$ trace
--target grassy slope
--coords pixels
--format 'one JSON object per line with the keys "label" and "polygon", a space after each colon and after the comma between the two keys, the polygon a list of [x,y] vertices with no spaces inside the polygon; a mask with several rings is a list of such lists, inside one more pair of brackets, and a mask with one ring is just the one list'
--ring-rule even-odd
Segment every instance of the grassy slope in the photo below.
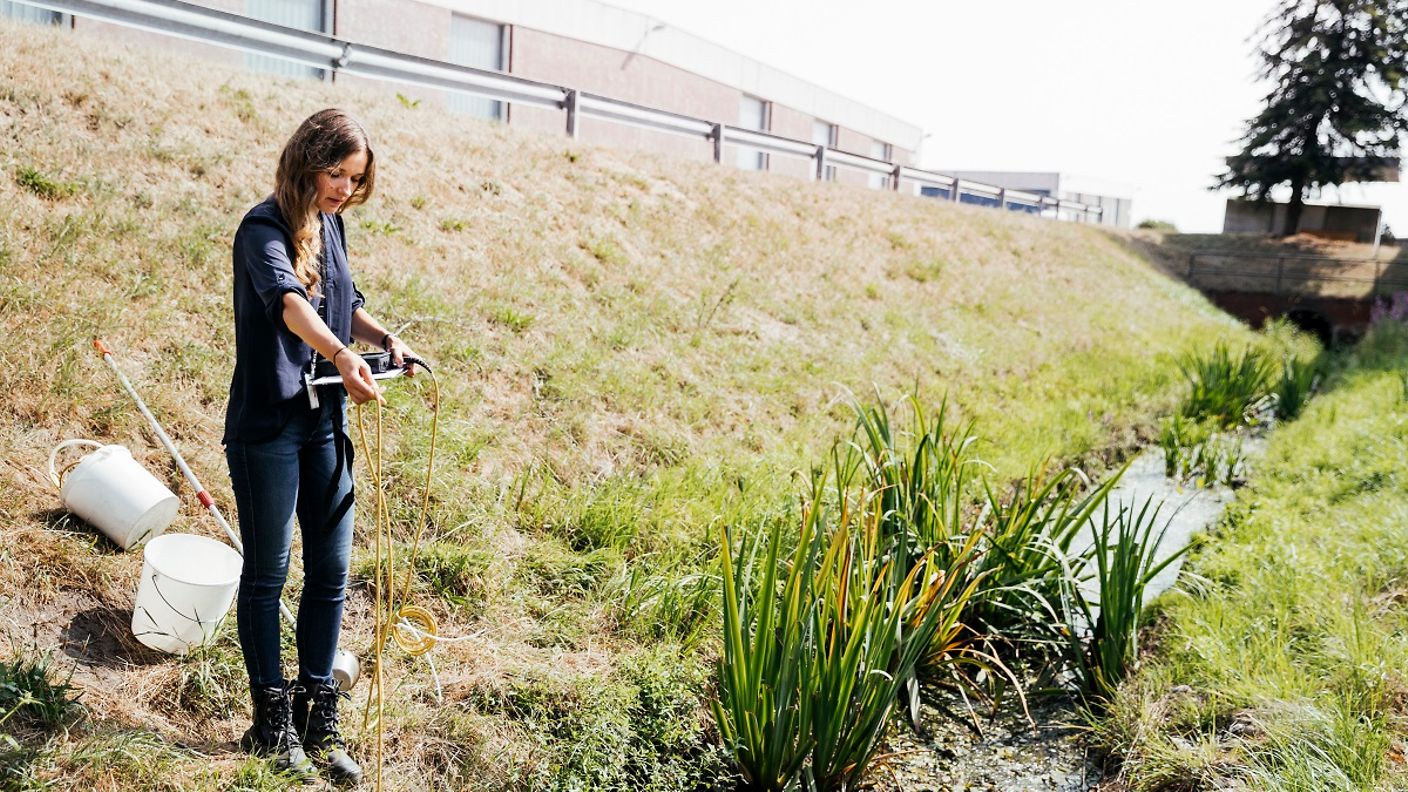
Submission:
{"label": "grassy slope", "polygon": [[1213,542],[1189,566],[1207,582],[1168,599],[1156,659],[1122,690],[1101,737],[1126,757],[1124,776],[1135,790],[1235,787],[1260,790],[1371,790],[1404,788],[1405,693],[1408,689],[1408,621],[1403,606],[1408,566],[1408,330],[1384,326],[1360,346],[1326,394],[1316,399],[1300,419],[1275,433],[1265,461]]}
{"label": "grassy slope", "polygon": [[[354,269],[372,307],[437,364],[444,406],[435,506],[436,586],[422,595],[449,634],[479,632],[479,639],[436,650],[451,707],[431,706],[426,665],[397,660],[389,761],[398,784],[563,785],[678,788],[711,766],[696,713],[707,649],[681,654],[655,620],[679,620],[677,603],[639,609],[640,592],[667,586],[709,552],[705,526],[718,515],[751,515],[789,498],[792,470],[810,464],[849,421],[844,389],[894,398],[913,387],[931,403],[946,395],[980,424],[984,455],[1006,476],[1050,453],[1071,459],[1130,444],[1178,390],[1172,354],[1247,333],[1191,292],[1159,275],[1123,242],[1092,229],[870,191],[805,183],[521,134],[346,88],[286,81],[127,51],[114,55],[60,31],[0,25],[0,416],[0,546],[0,614],[13,640],[104,661],[76,675],[92,718],[70,736],[26,742],[29,776],[82,778],[102,789],[166,783],[200,786],[259,772],[226,749],[245,715],[237,654],[230,641],[184,662],[142,655],[124,635],[139,556],[114,554],[62,514],[41,470],[50,446],[75,435],[126,444],[179,490],[179,478],[87,342],[100,332],[228,514],[227,481],[218,442],[231,352],[228,245],[241,213],[268,192],[277,147],[306,113],[334,103],[361,115],[378,143],[379,195],[347,218]],[[427,414],[413,391],[393,394],[392,492],[400,505],[425,462]],[[348,642],[363,648],[370,624],[363,590],[349,602]],[[217,529],[188,506],[172,529],[215,535]],[[176,739],[215,753],[212,761],[171,746]]]}

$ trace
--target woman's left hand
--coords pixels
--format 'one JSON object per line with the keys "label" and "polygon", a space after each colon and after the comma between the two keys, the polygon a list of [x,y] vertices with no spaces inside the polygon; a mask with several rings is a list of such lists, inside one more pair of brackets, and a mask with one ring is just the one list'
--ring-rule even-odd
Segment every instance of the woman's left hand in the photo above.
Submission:
{"label": "woman's left hand", "polygon": [[393,365],[406,368],[406,376],[415,376],[415,366],[406,367],[406,360],[411,359],[420,360],[411,348],[395,335],[388,335],[387,340],[386,351],[390,353]]}

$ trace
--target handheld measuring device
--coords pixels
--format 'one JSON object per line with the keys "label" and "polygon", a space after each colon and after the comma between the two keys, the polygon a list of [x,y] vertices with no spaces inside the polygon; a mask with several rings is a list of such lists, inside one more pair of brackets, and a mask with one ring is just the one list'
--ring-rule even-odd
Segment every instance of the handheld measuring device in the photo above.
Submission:
{"label": "handheld measuring device", "polygon": [[[309,371],[304,372],[304,383],[311,408],[317,408],[320,403],[317,388],[323,386],[342,385],[342,378],[335,364],[331,361],[319,358]],[[392,361],[390,353],[386,352],[362,353],[361,358],[369,365],[374,380],[383,380],[396,378],[405,375],[413,365],[422,364],[418,359],[406,357],[401,366],[396,366]]]}

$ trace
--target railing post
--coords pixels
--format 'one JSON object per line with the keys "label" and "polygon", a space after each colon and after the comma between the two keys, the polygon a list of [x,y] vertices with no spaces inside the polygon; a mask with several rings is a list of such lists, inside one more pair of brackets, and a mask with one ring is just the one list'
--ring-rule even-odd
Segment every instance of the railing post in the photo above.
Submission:
{"label": "railing post", "polygon": [[566,96],[565,103],[567,135],[574,140],[578,139],[579,121],[579,91],[574,89],[568,91]]}
{"label": "railing post", "polygon": [[716,123],[713,127],[710,136],[713,142],[713,155],[715,163],[721,164],[723,160],[723,154],[725,134],[724,124],[720,123]]}
{"label": "railing post", "polygon": [[900,190],[901,183],[902,165],[899,164],[895,164],[892,171],[892,188],[895,192]]}
{"label": "railing post", "polygon": [[1284,259],[1283,257],[1278,257],[1277,262],[1276,279],[1274,293],[1280,294],[1282,290]]}
{"label": "railing post", "polygon": [[816,165],[814,180],[819,182],[825,180],[826,154],[827,149],[825,145],[817,145],[814,157]]}
{"label": "railing post", "polygon": [[1007,206],[1007,188],[1002,187],[999,188],[998,201],[998,208],[1001,210],[1006,210]]}
{"label": "railing post", "polygon": [[960,181],[957,177],[953,177],[952,184],[950,188],[950,200],[953,202],[958,202],[961,189],[960,186]]}

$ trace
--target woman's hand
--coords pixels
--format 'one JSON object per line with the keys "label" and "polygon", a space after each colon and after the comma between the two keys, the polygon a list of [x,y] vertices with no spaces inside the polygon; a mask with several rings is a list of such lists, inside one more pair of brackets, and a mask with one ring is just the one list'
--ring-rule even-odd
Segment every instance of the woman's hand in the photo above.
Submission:
{"label": "woman's hand", "polygon": [[340,374],[345,390],[354,404],[361,404],[374,399],[381,403],[385,402],[373,377],[370,367],[362,358],[347,347],[343,347],[334,355],[333,360]]}
{"label": "woman's hand", "polygon": [[406,367],[406,360],[411,359],[419,359],[412,349],[395,335],[387,334],[385,350],[390,353],[392,364],[396,366],[405,368],[405,376],[415,376],[415,366]]}

